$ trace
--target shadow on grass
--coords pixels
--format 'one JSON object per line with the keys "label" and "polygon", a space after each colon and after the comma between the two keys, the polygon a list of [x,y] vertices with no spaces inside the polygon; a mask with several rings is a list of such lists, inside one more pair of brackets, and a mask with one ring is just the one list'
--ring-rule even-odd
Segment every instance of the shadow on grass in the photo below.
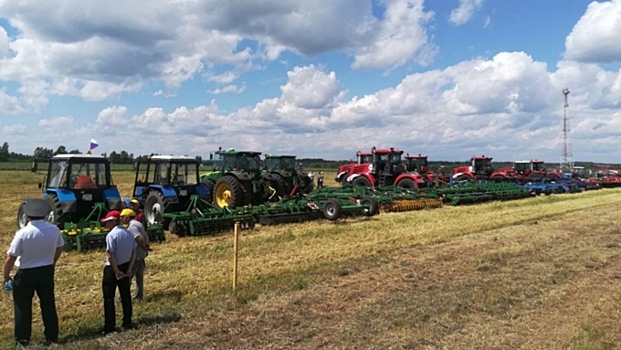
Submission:
{"label": "shadow on grass", "polygon": [[[171,313],[158,315],[144,316],[134,320],[134,324],[136,328],[140,328],[157,324],[164,324],[178,322],[182,318],[181,314],[174,312]],[[59,340],[59,344],[66,344],[74,342],[91,340],[102,337],[101,333],[103,328],[99,327],[86,327],[79,330],[74,334],[70,334],[60,338]]]}

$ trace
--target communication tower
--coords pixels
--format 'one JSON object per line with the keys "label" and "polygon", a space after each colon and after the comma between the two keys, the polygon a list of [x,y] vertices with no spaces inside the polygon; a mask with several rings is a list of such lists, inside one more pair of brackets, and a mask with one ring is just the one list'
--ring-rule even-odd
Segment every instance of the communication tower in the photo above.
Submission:
{"label": "communication tower", "polygon": [[569,119],[567,115],[567,108],[569,107],[568,100],[568,94],[571,92],[566,88],[562,90],[564,97],[564,107],[563,130],[563,150],[562,154],[560,167],[563,172],[573,172],[573,159],[571,143],[570,138],[570,126]]}

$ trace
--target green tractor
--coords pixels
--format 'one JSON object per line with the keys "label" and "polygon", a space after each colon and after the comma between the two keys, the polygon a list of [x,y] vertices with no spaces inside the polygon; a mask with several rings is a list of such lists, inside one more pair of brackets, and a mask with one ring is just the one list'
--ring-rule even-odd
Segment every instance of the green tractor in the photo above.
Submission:
{"label": "green tractor", "polygon": [[292,195],[295,193],[300,193],[307,194],[314,190],[314,185],[312,180],[308,175],[300,173],[296,168],[296,157],[287,155],[268,155],[265,156],[264,164],[265,164],[264,170],[266,171],[264,178],[271,183],[271,185],[276,191],[280,198]]}
{"label": "green tractor", "polygon": [[244,206],[260,205],[266,202],[279,199],[275,189],[271,187],[269,182],[263,179],[260,152],[238,151],[231,149],[227,151],[222,151],[221,146],[215,154],[210,154],[210,158],[213,162],[213,168],[211,172],[201,174],[201,182],[206,185],[213,198],[213,204],[217,207],[222,208],[227,207],[231,209]]}

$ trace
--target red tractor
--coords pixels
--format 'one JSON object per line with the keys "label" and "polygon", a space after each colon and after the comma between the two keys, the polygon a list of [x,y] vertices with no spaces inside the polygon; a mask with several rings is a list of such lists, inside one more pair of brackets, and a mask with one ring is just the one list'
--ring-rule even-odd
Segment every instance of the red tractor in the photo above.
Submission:
{"label": "red tractor", "polygon": [[482,155],[480,156],[474,156],[470,158],[471,165],[457,167],[453,169],[453,173],[452,176],[453,182],[457,182],[472,181],[482,180],[486,181],[490,179],[492,175],[495,171],[491,164],[491,161],[493,158]]}
{"label": "red tractor", "polygon": [[428,156],[420,154],[411,155],[408,153],[405,157],[406,170],[409,172],[416,172],[421,174],[426,183],[426,187],[439,187],[443,186],[446,182],[446,177],[442,174],[437,174],[431,171],[430,170],[428,164]]}
{"label": "red tractor", "polygon": [[357,158],[357,163],[350,163],[338,166],[337,173],[335,180],[338,183],[344,183],[346,179],[350,176],[352,172],[352,168],[357,165],[368,164],[372,163],[373,158],[372,153],[358,151],[356,154]]}
{"label": "red tractor", "polygon": [[372,153],[372,162],[370,163],[353,166],[351,175],[346,179],[346,183],[354,186],[377,187],[382,187],[392,185],[417,191],[419,187],[425,186],[425,180],[418,172],[408,172],[401,158],[403,151],[394,148],[384,149],[377,149],[373,146]]}
{"label": "red tractor", "polygon": [[490,177],[490,180],[494,182],[518,182],[523,183],[531,181],[542,181],[546,175],[545,169],[543,167],[543,161],[539,160],[517,160],[519,161],[514,161],[513,166],[500,168],[495,171]]}

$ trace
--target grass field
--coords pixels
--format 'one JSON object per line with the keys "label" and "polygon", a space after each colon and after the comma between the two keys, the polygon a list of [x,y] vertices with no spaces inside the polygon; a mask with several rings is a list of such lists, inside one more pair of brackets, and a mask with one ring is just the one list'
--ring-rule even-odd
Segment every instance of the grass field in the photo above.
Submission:
{"label": "grass field", "polygon": [[[621,188],[582,193],[414,212],[388,214],[333,223],[323,222],[262,228],[243,233],[240,241],[238,289],[231,290],[232,234],[198,238],[167,236],[167,243],[153,246],[154,252],[147,259],[146,300],[134,305],[134,313],[139,329],[102,338],[96,334],[103,322],[101,283],[104,256],[102,252],[64,254],[57,267],[56,292],[63,344],[52,348],[81,349],[306,349],[310,348],[481,349],[612,349],[621,347],[621,272],[621,228],[617,222],[621,201]],[[0,172],[0,179],[4,185],[0,201],[2,231],[0,245],[6,250],[15,231],[16,213],[20,198],[41,195],[36,184],[43,176],[25,171]],[[0,346],[9,347],[12,335],[12,300],[10,294],[2,292],[0,310],[5,320],[0,326]],[[132,172],[116,172],[114,178],[124,196],[130,195]],[[42,339],[42,328],[36,299],[33,332],[34,342]],[[335,175],[326,173],[327,186]],[[120,306],[116,322],[120,323]]]}

